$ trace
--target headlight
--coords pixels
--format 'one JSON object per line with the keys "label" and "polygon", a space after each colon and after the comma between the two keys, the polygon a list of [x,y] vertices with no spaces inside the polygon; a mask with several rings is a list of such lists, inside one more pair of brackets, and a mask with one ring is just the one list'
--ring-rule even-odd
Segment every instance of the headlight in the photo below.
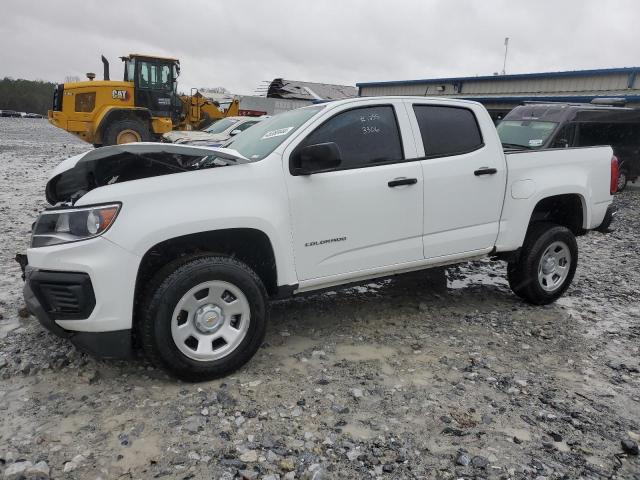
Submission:
{"label": "headlight", "polygon": [[84,240],[98,236],[105,232],[114,222],[120,208],[120,204],[110,204],[94,206],[43,211],[39,216],[33,229],[31,244],[32,248],[48,246]]}

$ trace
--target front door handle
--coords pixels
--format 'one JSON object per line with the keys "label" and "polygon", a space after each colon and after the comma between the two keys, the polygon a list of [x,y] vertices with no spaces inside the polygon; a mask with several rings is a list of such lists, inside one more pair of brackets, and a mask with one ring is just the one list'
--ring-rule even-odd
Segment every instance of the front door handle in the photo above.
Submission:
{"label": "front door handle", "polygon": [[417,179],[415,178],[397,178],[399,179],[395,179],[388,182],[388,186],[392,188],[399,186],[408,185],[412,185],[417,183]]}
{"label": "front door handle", "polygon": [[474,171],[474,175],[476,176],[487,175],[492,175],[497,173],[497,169],[495,168],[493,168],[483,167],[479,169]]}

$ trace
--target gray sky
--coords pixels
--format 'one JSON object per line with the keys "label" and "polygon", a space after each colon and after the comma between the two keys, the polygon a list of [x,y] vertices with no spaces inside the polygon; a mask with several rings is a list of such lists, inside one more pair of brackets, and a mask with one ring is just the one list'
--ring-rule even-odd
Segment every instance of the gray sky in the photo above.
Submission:
{"label": "gray sky", "polygon": [[502,69],[504,36],[510,37],[507,73],[516,73],[630,66],[640,65],[640,43],[636,34],[640,17],[640,0],[385,0],[296,0],[223,0],[166,1],[162,0],[69,0],[63,1],[3,0],[0,21],[0,76],[58,81],[73,75],[83,78],[86,72],[102,73],[101,52],[111,61],[111,79],[122,79],[121,55],[136,52],[178,57],[181,61],[180,88],[224,86],[234,93],[251,94],[262,81],[280,78],[352,85],[356,82],[489,74]]}

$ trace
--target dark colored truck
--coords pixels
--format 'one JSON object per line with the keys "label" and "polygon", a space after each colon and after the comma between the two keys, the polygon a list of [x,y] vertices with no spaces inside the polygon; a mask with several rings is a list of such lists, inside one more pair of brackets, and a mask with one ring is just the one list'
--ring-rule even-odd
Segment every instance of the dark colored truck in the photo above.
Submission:
{"label": "dark colored truck", "polygon": [[630,108],[605,105],[557,103],[526,103],[510,111],[496,129],[505,148],[518,150],[535,149],[545,149],[610,145],[619,161],[619,171],[618,191],[624,190],[628,181],[635,182],[640,176],[640,110]]}

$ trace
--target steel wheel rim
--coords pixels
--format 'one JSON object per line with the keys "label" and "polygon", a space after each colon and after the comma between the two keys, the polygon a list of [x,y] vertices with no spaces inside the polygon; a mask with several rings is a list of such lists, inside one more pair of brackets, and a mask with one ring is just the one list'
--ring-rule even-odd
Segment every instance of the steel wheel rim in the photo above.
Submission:
{"label": "steel wheel rim", "polygon": [[248,300],[242,291],[236,286],[228,282],[216,280],[201,283],[187,291],[179,300],[173,312],[171,323],[171,332],[174,343],[181,353],[194,360],[204,362],[217,360],[230,354],[237,348],[246,336],[250,322],[250,308]]}
{"label": "steel wheel rim", "polygon": [[570,250],[567,244],[561,241],[555,241],[546,248],[540,260],[538,267],[538,281],[541,288],[547,292],[553,292],[562,287],[569,274],[572,259]]}
{"label": "steel wheel rim", "polygon": [[141,141],[141,137],[139,133],[132,129],[125,129],[118,133],[117,138],[117,144],[121,144],[132,143]]}

